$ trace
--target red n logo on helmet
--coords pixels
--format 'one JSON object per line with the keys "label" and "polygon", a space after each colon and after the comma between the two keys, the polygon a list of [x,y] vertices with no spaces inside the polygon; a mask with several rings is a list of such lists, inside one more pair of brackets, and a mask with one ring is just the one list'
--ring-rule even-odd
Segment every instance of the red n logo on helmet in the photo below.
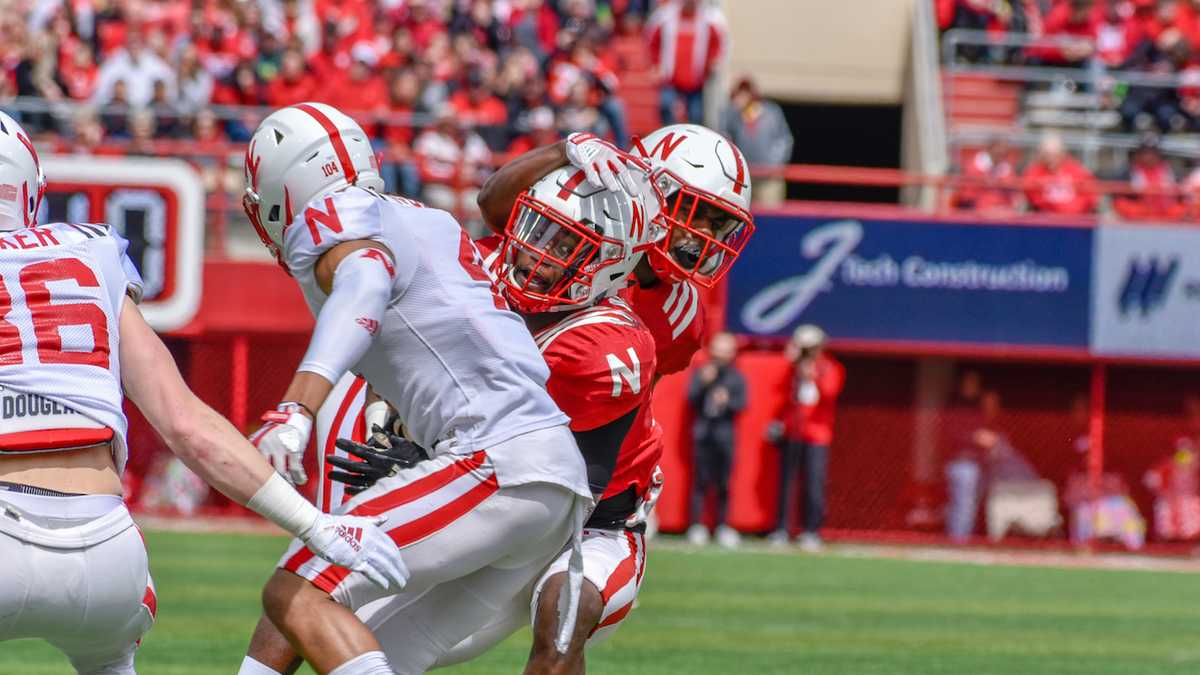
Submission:
{"label": "red n logo on helmet", "polygon": [[645,157],[659,157],[662,161],[666,161],[673,152],[687,139],[687,135],[682,135],[677,138],[674,132],[667,134],[657,142],[653,148],[648,152],[646,150],[640,139],[635,139],[634,144],[638,151]]}
{"label": "red n logo on helmet", "polygon": [[251,185],[252,189],[256,192],[258,191],[258,172],[262,159],[261,157],[254,157],[254,151],[257,141],[253,141],[247,149],[245,160],[246,168],[250,175]]}

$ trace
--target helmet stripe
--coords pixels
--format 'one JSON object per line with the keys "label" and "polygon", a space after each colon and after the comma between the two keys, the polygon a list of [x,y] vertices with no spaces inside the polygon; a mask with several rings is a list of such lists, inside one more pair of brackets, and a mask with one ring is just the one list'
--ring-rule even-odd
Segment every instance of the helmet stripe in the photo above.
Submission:
{"label": "helmet stripe", "polygon": [[310,115],[321,125],[328,135],[344,172],[346,179],[349,183],[354,183],[357,177],[357,173],[353,165],[347,148],[336,126],[323,112],[308,104],[298,104],[293,106]]}
{"label": "helmet stripe", "polygon": [[734,157],[736,168],[736,175],[734,187],[734,193],[740,195],[743,190],[745,175],[745,169],[741,155],[737,148],[730,143],[730,148]]}
{"label": "helmet stripe", "polygon": [[561,199],[568,199],[574,189],[578,187],[584,180],[586,176],[583,170],[579,170],[568,179],[562,186],[557,196]]}
{"label": "helmet stripe", "polygon": [[18,132],[14,134],[18,140],[22,143],[30,153],[34,161],[36,167],[40,169],[40,160],[36,151],[30,140],[22,133]]}

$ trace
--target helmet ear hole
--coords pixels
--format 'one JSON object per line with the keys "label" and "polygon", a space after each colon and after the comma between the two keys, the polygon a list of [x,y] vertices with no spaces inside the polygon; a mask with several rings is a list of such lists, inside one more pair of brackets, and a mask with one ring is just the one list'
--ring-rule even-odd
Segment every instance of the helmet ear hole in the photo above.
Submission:
{"label": "helmet ear hole", "polygon": [[280,207],[278,204],[274,204],[271,209],[268,216],[268,222],[278,222],[280,215]]}
{"label": "helmet ear hole", "polygon": [[281,144],[284,139],[284,135],[277,129],[274,130],[274,136],[276,144],[277,145]]}

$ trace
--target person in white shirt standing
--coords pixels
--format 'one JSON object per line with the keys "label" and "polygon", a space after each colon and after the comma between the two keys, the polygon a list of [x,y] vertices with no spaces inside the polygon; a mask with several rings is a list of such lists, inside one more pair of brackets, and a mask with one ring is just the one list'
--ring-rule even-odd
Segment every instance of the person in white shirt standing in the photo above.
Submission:
{"label": "person in white shirt standing", "polygon": [[[545,389],[549,371],[525,325],[498,294],[474,244],[450,214],[403,198],[382,195],[377,161],[365,132],[354,120],[324,103],[302,103],[279,110],[262,121],[247,149],[245,211],[267,247],[296,280],[317,320],[309,347],[281,404],[263,417],[268,423],[251,439],[279,470],[297,483],[307,481],[302,462],[312,430],[312,418],[345,372],[359,373],[398,412],[412,441],[428,451],[431,458],[383,479],[345,504],[340,512],[360,516],[388,515],[390,538],[400,546],[410,576],[399,611],[417,627],[405,649],[390,664],[370,628],[353,612],[396,591],[375,588],[363,574],[314,558],[295,541],[263,591],[266,616],[259,625],[240,673],[289,672],[303,656],[319,673],[359,674],[424,672],[446,651],[484,625],[496,610],[520,593],[570,541],[574,549],[568,617],[576,611],[583,571],[578,542],[591,498],[584,461],[562,413]],[[560,649],[564,651],[571,635],[563,634]]]}
{"label": "person in white shirt standing", "polygon": [[128,243],[106,224],[35,223],[45,183],[39,160],[27,135],[15,121],[0,112],[0,395],[18,414],[0,426],[0,556],[5,568],[0,590],[0,639],[43,638],[65,653],[79,674],[132,675],[136,646],[153,623],[157,602],[143,541],[122,499],[121,476],[128,454],[122,390],[135,403],[172,450],[209,484],[297,536],[315,556],[355,569],[382,586],[403,586],[407,577],[396,546],[379,527],[382,517],[326,516],[292,489],[232,426],[190,392],[165,346],[144,320],[137,306],[143,282],[125,252]]}

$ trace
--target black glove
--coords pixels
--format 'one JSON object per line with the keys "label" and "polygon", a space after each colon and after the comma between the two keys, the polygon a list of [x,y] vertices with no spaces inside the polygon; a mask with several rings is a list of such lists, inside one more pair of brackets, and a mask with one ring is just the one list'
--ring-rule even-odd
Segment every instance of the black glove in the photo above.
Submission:
{"label": "black glove", "polygon": [[341,470],[330,470],[327,475],[331,480],[344,483],[348,493],[354,495],[369,488],[382,478],[392,475],[402,468],[408,468],[430,458],[428,453],[419,445],[375,425],[372,430],[372,437],[368,444],[363,444],[344,438],[338,438],[334,446],[359,459],[331,456],[326,459],[331,466]]}

